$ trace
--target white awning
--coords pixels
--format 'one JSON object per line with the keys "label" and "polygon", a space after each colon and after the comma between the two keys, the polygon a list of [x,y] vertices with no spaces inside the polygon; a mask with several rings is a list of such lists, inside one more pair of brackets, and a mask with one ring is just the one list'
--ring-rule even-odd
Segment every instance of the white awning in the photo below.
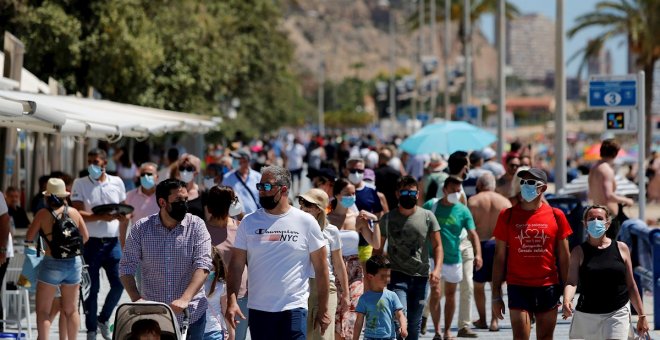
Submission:
{"label": "white awning", "polygon": [[69,96],[54,96],[14,91],[0,91],[0,125],[26,129],[40,132],[57,133],[66,135],[116,139],[123,136],[130,137],[145,137],[152,134],[180,131],[204,133],[219,126],[210,117],[124,104],[103,100],[99,100]]}

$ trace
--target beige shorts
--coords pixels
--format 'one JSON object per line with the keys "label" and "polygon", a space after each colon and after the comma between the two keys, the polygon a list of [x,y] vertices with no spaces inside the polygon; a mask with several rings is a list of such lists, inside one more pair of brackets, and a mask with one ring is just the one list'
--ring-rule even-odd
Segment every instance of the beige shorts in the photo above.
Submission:
{"label": "beige shorts", "polygon": [[462,281],[463,277],[462,263],[456,264],[442,264],[442,277],[446,282],[455,283],[459,283]]}
{"label": "beige shorts", "polygon": [[570,339],[600,340],[605,339],[628,339],[631,323],[631,319],[629,305],[627,304],[621,308],[609,314],[595,314],[585,313],[578,311],[574,312],[570,328],[569,335]]}

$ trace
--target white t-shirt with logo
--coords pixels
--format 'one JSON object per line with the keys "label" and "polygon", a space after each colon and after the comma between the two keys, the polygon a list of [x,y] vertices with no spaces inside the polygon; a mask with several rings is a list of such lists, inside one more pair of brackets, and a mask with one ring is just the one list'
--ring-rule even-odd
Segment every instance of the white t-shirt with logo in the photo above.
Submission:
{"label": "white t-shirt with logo", "polygon": [[244,218],[239,225],[234,247],[247,251],[248,275],[248,308],[269,312],[277,312],[300,308],[307,308],[307,302],[309,294],[308,274],[312,271],[311,253],[325,246],[326,242],[317,221],[310,215],[292,206],[287,212],[281,215],[272,215],[260,209]]}
{"label": "white t-shirt with logo", "polygon": [[[10,231],[9,231],[7,243],[6,248],[6,257],[9,258],[14,256],[13,244],[12,233],[13,231],[10,224]],[[8,214],[8,207],[5,200],[4,195],[1,191],[0,194],[0,216],[5,215],[3,214]],[[11,220],[10,223],[11,225]]]}
{"label": "white t-shirt with logo", "polygon": [[[107,179],[103,182],[93,180],[88,176],[75,179],[72,188],[71,201],[80,201],[84,203],[84,210],[91,212],[94,207],[106,204],[115,204],[120,203],[126,200],[126,193],[124,184],[120,177],[105,174]],[[119,220],[115,220],[109,221],[101,221],[85,222],[90,237],[103,238],[118,236]]]}
{"label": "white t-shirt with logo", "polygon": [[[334,268],[332,260],[332,252],[343,248],[342,247],[339,231],[337,227],[329,223],[323,230],[323,236],[324,236],[327,255],[327,259],[329,267],[329,277],[331,282],[335,282]],[[315,278],[315,273],[312,267],[309,276],[311,278]]]}

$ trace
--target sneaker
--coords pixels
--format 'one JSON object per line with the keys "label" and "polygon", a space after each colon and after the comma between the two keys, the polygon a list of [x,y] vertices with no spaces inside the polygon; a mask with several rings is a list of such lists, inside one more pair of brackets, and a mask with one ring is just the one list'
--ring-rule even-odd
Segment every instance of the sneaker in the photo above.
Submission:
{"label": "sneaker", "polygon": [[109,322],[104,322],[106,323],[100,322],[98,322],[98,329],[105,340],[110,340],[112,339],[112,335],[110,329]]}
{"label": "sneaker", "polygon": [[443,340],[443,338],[441,334],[436,333],[433,338],[432,340]]}
{"label": "sneaker", "polygon": [[478,336],[478,334],[473,331],[469,328],[468,327],[464,327],[458,330],[457,337],[473,338],[477,338]]}
{"label": "sneaker", "polygon": [[427,325],[427,317],[422,317],[421,322],[421,327],[420,334],[425,335],[427,330],[426,331]]}
{"label": "sneaker", "polygon": [[96,332],[87,332],[87,336],[86,339],[89,340],[96,340]]}

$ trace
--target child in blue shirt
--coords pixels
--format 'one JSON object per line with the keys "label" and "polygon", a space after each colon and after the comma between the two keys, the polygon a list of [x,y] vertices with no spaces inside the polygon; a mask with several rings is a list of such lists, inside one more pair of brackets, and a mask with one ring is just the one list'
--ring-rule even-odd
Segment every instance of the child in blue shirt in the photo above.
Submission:
{"label": "child in blue shirt", "polygon": [[354,328],[353,340],[358,340],[360,336],[364,323],[365,325],[364,339],[396,339],[396,331],[393,322],[395,316],[399,324],[399,332],[402,338],[407,337],[407,320],[403,313],[403,307],[397,295],[393,292],[385,288],[390,281],[390,263],[384,256],[378,255],[373,255],[366,263],[366,268],[367,276],[370,282],[371,290],[367,291],[360,297],[356,308],[357,316]]}

